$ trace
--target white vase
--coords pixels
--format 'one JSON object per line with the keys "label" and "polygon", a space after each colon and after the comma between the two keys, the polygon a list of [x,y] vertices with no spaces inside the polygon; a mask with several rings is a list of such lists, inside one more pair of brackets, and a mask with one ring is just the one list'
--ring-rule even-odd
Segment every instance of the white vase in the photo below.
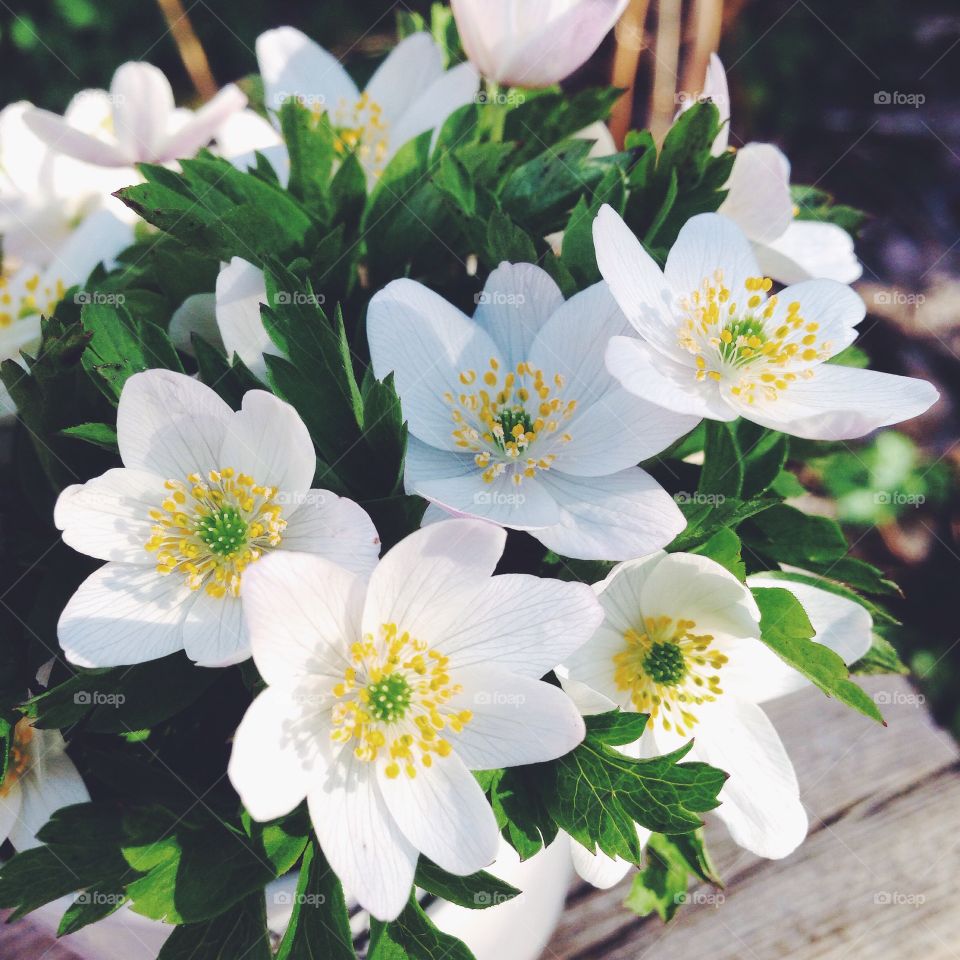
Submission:
{"label": "white vase", "polygon": [[[546,850],[522,864],[511,847],[504,843],[491,870],[498,877],[523,891],[522,896],[487,909],[472,910],[437,901],[428,906],[428,913],[440,929],[461,939],[470,947],[477,960],[537,960],[549,940],[561,913],[572,873],[566,837],[561,837]],[[145,918],[125,907],[116,913],[61,940],[63,944],[84,960],[154,960],[172,930],[172,926]],[[273,933],[281,935],[289,921],[297,876],[290,874],[267,887],[268,925]],[[37,925],[53,934],[64,912],[72,902],[68,896],[39,909],[30,916]],[[363,914],[355,914],[352,920],[355,935],[361,933],[366,924]]]}

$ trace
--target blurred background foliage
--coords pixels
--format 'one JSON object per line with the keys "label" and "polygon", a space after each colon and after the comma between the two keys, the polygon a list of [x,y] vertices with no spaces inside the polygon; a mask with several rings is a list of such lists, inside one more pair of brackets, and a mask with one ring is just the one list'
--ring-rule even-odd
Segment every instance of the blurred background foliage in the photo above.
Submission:
{"label": "blurred background foliage", "polygon": [[[755,140],[777,142],[792,160],[794,182],[816,185],[870,215],[857,245],[865,270],[858,288],[869,308],[860,343],[877,369],[932,379],[944,400],[926,417],[859,443],[797,446],[796,468],[810,492],[804,509],[833,515],[845,525],[855,553],[883,568],[906,592],[894,611],[910,627],[894,631],[893,639],[931,697],[936,718],[960,737],[960,635],[954,610],[960,571],[956,477],[960,456],[957,408],[960,368],[960,110],[955,87],[960,65],[960,8],[950,0],[876,0],[866,5],[826,0],[726,0],[720,53],[728,69],[732,99],[732,145]],[[0,68],[4,103],[23,98],[59,112],[80,87],[108,85],[115,66],[128,59],[147,59],[165,70],[183,103],[197,99],[166,22],[183,12],[177,1],[102,3],[92,0],[8,0],[0,6]],[[377,0],[331,0],[307,5],[300,0],[199,0],[185,7],[220,84],[256,71],[254,40],[265,29],[291,23],[349,61],[357,75],[366,75],[393,40],[396,10],[427,12],[430,0],[393,5]],[[634,125],[645,125],[658,16],[670,5],[651,3],[635,96]],[[570,83],[574,88],[608,80],[614,41],[612,37]],[[701,0],[687,0],[683,15],[694,21]],[[896,103],[898,93],[913,101]]]}

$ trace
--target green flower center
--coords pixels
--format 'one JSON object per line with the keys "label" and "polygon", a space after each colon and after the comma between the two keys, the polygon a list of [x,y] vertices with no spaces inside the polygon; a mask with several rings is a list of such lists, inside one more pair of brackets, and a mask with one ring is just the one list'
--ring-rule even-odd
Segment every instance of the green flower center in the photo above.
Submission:
{"label": "green flower center", "polygon": [[412,689],[406,677],[399,673],[390,673],[365,687],[368,710],[375,719],[381,722],[390,723],[403,718],[412,701]]}
{"label": "green flower center", "polygon": [[502,409],[493,419],[502,429],[502,433],[494,432],[493,436],[495,445],[502,451],[506,451],[507,443],[516,443],[528,434],[534,435],[536,431],[533,420],[523,407],[511,407]]}
{"label": "green flower center", "polygon": [[667,686],[677,686],[686,674],[686,663],[683,651],[676,643],[670,642],[653,643],[641,666],[650,679],[656,683]]}
{"label": "green flower center", "polygon": [[768,339],[763,320],[753,315],[744,315],[728,320],[722,330],[720,336],[719,353],[723,360],[732,364],[739,365],[761,356],[759,352]]}
{"label": "green flower center", "polygon": [[201,517],[197,522],[197,537],[215,554],[225,557],[230,556],[246,545],[248,538],[248,525],[238,510],[230,505]]}

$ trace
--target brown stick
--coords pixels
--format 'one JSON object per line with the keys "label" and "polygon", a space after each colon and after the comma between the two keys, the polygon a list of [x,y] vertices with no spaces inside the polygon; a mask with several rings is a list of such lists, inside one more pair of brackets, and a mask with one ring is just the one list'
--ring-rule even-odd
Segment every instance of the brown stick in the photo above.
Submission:
{"label": "brown stick", "polygon": [[659,0],[657,29],[654,53],[654,75],[650,111],[649,126],[656,142],[660,144],[670,127],[677,109],[676,97],[678,81],[679,52],[681,39],[682,9],[681,0]]}
{"label": "brown stick", "polygon": [[625,137],[631,126],[634,102],[634,89],[641,53],[645,45],[644,32],[649,0],[632,0],[615,30],[616,47],[611,80],[613,86],[625,89],[625,93],[616,103],[611,114],[610,129],[618,148],[622,148]]}
{"label": "brown stick", "polygon": [[691,96],[699,95],[702,91],[710,54],[718,49],[721,34],[723,15],[723,0],[694,0],[691,28],[692,42],[689,55],[686,57],[683,75],[682,91]]}
{"label": "brown stick", "polygon": [[213,75],[205,52],[194,30],[181,0],[157,0],[171,34],[176,44],[182,61],[201,100],[205,102],[216,94],[218,87]]}

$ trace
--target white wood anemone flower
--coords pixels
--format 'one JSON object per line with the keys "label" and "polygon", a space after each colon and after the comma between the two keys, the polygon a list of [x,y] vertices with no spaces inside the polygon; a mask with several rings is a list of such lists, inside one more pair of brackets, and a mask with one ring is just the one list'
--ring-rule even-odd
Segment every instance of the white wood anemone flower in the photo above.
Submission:
{"label": "white wood anemone flower", "polygon": [[96,99],[109,108],[99,129],[90,132],[72,122],[73,118],[34,108],[26,113],[24,119],[28,127],[53,150],[87,163],[105,167],[131,168],[138,163],[170,163],[179,158],[192,156],[215,137],[222,124],[232,115],[246,107],[247,98],[235,84],[228,84],[197,111],[176,107],[169,82],[161,70],[146,62],[127,62],[119,67],[113,75],[109,92],[100,90],[83,91],[82,95],[89,101]]}
{"label": "white wood anemone flower", "polygon": [[66,753],[64,740],[58,731],[35,728],[25,717],[14,728],[6,776],[0,786],[0,844],[7,838],[18,852],[40,845],[35,836],[56,811],[65,806],[87,802],[90,798],[79,772]]}
{"label": "white wood anemone flower", "polygon": [[[29,263],[39,270],[47,267],[74,230],[94,211],[107,207],[118,217],[133,220],[135,215],[109,194],[130,182],[123,174],[80,162],[54,152],[27,127],[23,117],[34,107],[28,101],[18,101],[0,110],[0,234],[3,238],[4,271],[8,274]],[[102,121],[97,106],[81,94],[72,100],[66,114],[71,122],[92,130]]]}
{"label": "white wood anemone flower", "polygon": [[565,79],[589,59],[626,9],[629,0],[451,0],[451,5],[464,48],[471,61],[485,77],[502,85],[536,88],[550,86]]}
{"label": "white wood anemone flower", "polygon": [[625,391],[604,367],[604,350],[610,338],[627,330],[629,325],[603,282],[565,300],[551,276],[535,265],[503,263],[489,277],[472,319],[420,283],[397,279],[373,297],[368,310],[367,329],[374,372],[381,380],[392,371],[410,431],[405,478],[406,489],[453,513],[479,517],[510,528],[526,530],[551,549],[567,557],[619,560],[642,555],[667,544],[686,524],[674,500],[636,463],[656,455],[696,425],[696,418],[664,410]]}
{"label": "white wood anemone flower", "polygon": [[598,268],[640,338],[614,336],[605,355],[609,371],[630,391],[669,410],[727,422],[741,416],[765,427],[807,439],[830,440],[850,439],[922,414],[939,398],[936,389],[926,381],[827,362],[856,339],[856,326],[866,315],[863,300],[847,286],[827,279],[805,280],[770,296],[772,281],[761,272],[746,236],[731,220],[718,214],[698,214],[683,226],[662,271],[613,208],[604,205],[593,224]]}
{"label": "white wood anemone flower", "polygon": [[261,318],[260,307],[268,301],[265,278],[262,269],[239,257],[235,257],[222,265],[216,281],[215,294],[205,293],[190,295],[175,312],[170,322],[170,336],[179,348],[192,352],[191,333],[199,333],[209,342],[222,348],[230,358],[236,355],[255,376],[264,381],[267,377],[266,355],[281,355],[281,351],[270,338]]}
{"label": "white wood anemone flower", "polygon": [[[759,611],[749,589],[718,563],[699,555],[660,553],[619,564],[595,589],[606,616],[599,630],[566,663],[560,674],[565,688],[586,714],[618,708],[650,715],[642,739],[623,751],[638,758],[665,754],[694,739],[689,758],[704,761],[729,773],[715,813],[737,844],[761,857],[781,858],[790,854],[806,837],[807,819],[791,760],[761,704],[809,684],[804,677],[774,654],[759,638]],[[749,587],[777,587],[789,590],[801,602],[816,632],[816,641],[830,647],[849,664],[863,656],[871,645],[872,619],[860,604],[820,588],[765,573],[748,578]],[[625,861],[589,851],[571,840],[574,863],[580,875],[598,887],[610,887],[620,880],[631,866]],[[642,843],[650,835],[638,827]]]}
{"label": "white wood anemone flower", "polygon": [[54,519],[67,545],[107,563],[86,579],[65,607],[57,627],[60,643],[70,661],[85,668],[141,663],[182,650],[201,666],[226,666],[250,657],[249,639],[242,618],[241,581],[265,555],[279,550],[315,553],[363,575],[373,569],[379,550],[379,539],[369,515],[353,501],[311,487],[317,461],[308,430],[294,408],[264,390],[247,392],[240,411],[234,412],[213,390],[186,375],[151,369],[128,378],[120,398],[117,417],[118,446],[124,466],[65,490],[56,504]]}
{"label": "white wood anemone flower", "polygon": [[[34,353],[41,340],[41,316],[50,316],[71,287],[84,282],[99,263],[104,262],[111,266],[116,255],[134,241],[134,228],[128,220],[115,217],[112,210],[100,209],[86,217],[49,258],[45,268],[24,263],[11,275],[0,275],[0,360],[12,359],[22,364],[21,352]],[[15,413],[15,406],[5,385],[0,384],[0,414]],[[78,303],[88,302],[95,295],[80,290],[75,296]]]}
{"label": "white wood anemone flower", "polygon": [[264,822],[287,814],[305,798],[323,852],[351,895],[380,920],[393,919],[407,902],[420,852],[451,873],[464,876],[491,864],[498,852],[498,828],[491,808],[471,771],[542,762],[564,755],[580,743],[586,730],[577,708],[562,690],[539,679],[586,641],[603,617],[590,587],[520,574],[492,576],[507,539],[504,531],[478,520],[456,519],[434,524],[407,537],[385,555],[367,582],[317,556],[274,553],[248,572],[242,590],[255,664],[268,685],[249,708],[235,736],[228,774],[251,816]]}
{"label": "white wood anemone flower", "polygon": [[266,106],[276,113],[285,101],[295,98],[318,115],[326,112],[339,135],[335,147],[342,157],[355,152],[373,183],[399,148],[420,134],[439,129],[447,118],[459,108],[475,101],[480,78],[470,64],[461,64],[444,71],[441,50],[425,31],[408,36],[391,51],[362,92],[335,57],[295,28],[285,26],[262,33],[256,41],[257,58],[264,83]]}
{"label": "white wood anemone flower", "polygon": [[[799,219],[790,188],[790,162],[783,152],[771,143],[748,143],[737,150],[731,175],[726,187],[728,193],[718,212],[734,220],[750,240],[762,271],[776,281],[786,284],[817,278],[832,279],[849,285],[862,275],[862,266],[856,256],[852,237],[841,226],[832,223]],[[725,69],[715,52],[710,58],[702,94],[684,104],[685,110],[701,99],[710,99],[717,107],[723,125],[711,149],[714,155],[720,155],[729,147],[730,99]]]}

